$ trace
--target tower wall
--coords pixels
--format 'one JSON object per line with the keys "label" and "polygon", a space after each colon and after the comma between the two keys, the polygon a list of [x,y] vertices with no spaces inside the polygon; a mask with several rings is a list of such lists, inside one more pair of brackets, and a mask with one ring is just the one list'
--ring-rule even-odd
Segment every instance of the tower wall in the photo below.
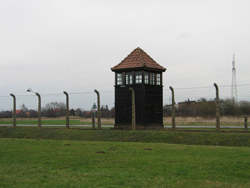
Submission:
{"label": "tower wall", "polygon": [[129,87],[133,87],[135,94],[135,100],[136,122],[136,129],[159,129],[163,128],[163,105],[162,86],[150,85],[132,85],[125,87],[115,86],[115,127],[117,128],[130,129],[132,120],[132,95]]}

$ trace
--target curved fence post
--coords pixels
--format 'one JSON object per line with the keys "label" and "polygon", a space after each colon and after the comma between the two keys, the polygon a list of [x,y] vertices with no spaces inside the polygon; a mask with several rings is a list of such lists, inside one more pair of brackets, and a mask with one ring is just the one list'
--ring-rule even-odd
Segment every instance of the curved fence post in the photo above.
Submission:
{"label": "curved fence post", "polygon": [[13,126],[16,127],[16,99],[15,95],[11,93],[10,96],[14,97],[13,98]]}
{"label": "curved fence post", "polygon": [[36,92],[35,94],[38,96],[38,127],[41,128],[41,98],[40,94]]}
{"label": "curved fence post", "polygon": [[169,87],[172,93],[172,131],[175,131],[176,127],[175,120],[175,101],[174,94],[174,90],[172,86]]}
{"label": "curved fence post", "polygon": [[65,91],[62,92],[66,95],[66,129],[69,129],[69,96],[67,92]]}
{"label": "curved fence post", "polygon": [[95,89],[94,91],[97,95],[97,103],[98,109],[97,113],[98,121],[98,129],[101,129],[101,125],[100,112],[100,96],[99,92]]}
{"label": "curved fence post", "polygon": [[214,85],[216,89],[216,131],[220,131],[220,114],[219,99],[219,89],[217,84],[215,82]]}
{"label": "curved fence post", "polygon": [[132,91],[132,130],[136,130],[136,123],[135,108],[135,93],[132,87],[131,87],[128,89]]}
{"label": "curved fence post", "polygon": [[35,93],[38,97],[38,127],[41,128],[41,97],[39,93],[38,92],[34,92],[31,88],[28,88],[27,92],[30,92]]}

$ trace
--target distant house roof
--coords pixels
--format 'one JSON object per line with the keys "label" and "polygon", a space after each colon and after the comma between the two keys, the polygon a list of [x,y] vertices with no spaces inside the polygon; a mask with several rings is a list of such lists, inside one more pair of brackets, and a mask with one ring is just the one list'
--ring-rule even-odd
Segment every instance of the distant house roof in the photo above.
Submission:
{"label": "distant house roof", "polygon": [[92,112],[96,112],[94,111],[86,111],[87,114],[91,114]]}
{"label": "distant house roof", "polygon": [[134,68],[143,69],[151,69],[163,72],[167,71],[165,70],[167,69],[163,67],[157,63],[145,52],[140,48],[139,47],[135,49],[124,59],[124,60],[117,65],[110,69],[115,72],[120,70],[127,69],[136,69]]}
{"label": "distant house roof", "polygon": [[16,110],[16,114],[19,114],[21,111],[22,110]]}

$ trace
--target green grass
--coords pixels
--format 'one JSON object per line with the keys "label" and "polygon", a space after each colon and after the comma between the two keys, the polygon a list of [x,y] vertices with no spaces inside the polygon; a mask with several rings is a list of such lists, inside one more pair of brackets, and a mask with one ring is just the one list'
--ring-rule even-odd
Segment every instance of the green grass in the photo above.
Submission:
{"label": "green grass", "polygon": [[110,142],[100,142],[45,140],[23,139],[6,139],[0,138],[0,187],[49,187],[139,187],[227,187],[250,187],[250,147],[229,147],[207,146],[193,146],[158,143]]}
{"label": "green grass", "polygon": [[133,131],[125,130],[111,130],[109,129],[95,130],[56,128],[50,128],[44,127],[40,128],[34,127],[0,127],[0,138],[19,138],[42,139],[65,140],[94,141],[132,142],[142,142],[165,143],[176,144],[199,145],[206,145],[229,146],[245,146],[250,147],[250,133],[214,132],[186,132],[158,131],[153,131],[139,130]]}

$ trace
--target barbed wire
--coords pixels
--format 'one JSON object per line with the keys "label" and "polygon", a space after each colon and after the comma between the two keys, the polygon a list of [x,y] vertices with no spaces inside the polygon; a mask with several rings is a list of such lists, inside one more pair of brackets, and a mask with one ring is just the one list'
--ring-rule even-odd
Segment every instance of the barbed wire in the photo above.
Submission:
{"label": "barbed wire", "polygon": [[[211,99],[215,99],[215,89],[213,85],[209,86],[194,87],[180,88],[174,88],[175,92],[175,99],[177,103],[182,102],[189,99],[192,100],[197,100],[201,98]],[[80,92],[76,92],[68,93],[70,98],[69,105],[70,103],[70,107],[75,109],[79,108],[86,109],[90,109],[95,101],[96,104],[97,96],[93,91],[84,91]],[[15,95],[17,100],[17,107],[22,105],[20,104],[25,104],[28,108],[33,109],[37,109],[37,96],[34,94],[28,94],[24,95]],[[66,102],[65,94],[61,93],[40,93],[42,101],[42,106],[51,102]],[[100,90],[101,105],[108,105],[111,109],[114,105],[114,97],[115,93],[114,90],[108,90],[102,91]],[[250,101],[250,95],[249,97],[250,88],[250,84],[243,84],[237,85],[238,95],[238,100],[246,100]],[[4,96],[0,96],[0,110],[7,109],[12,109],[12,104],[13,98],[9,95]],[[231,98],[231,85],[219,85],[220,98],[222,99]],[[171,90],[166,86],[163,90],[163,105],[171,103]]]}

